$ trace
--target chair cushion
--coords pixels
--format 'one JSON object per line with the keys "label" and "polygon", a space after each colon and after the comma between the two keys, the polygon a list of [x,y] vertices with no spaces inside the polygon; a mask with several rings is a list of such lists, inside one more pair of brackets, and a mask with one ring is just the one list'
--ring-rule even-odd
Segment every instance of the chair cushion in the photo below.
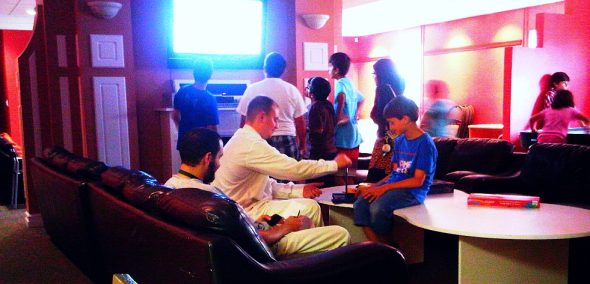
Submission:
{"label": "chair cushion", "polygon": [[490,174],[497,173],[509,164],[510,159],[514,149],[514,145],[508,141],[498,139],[476,138],[462,139],[458,140],[449,160],[450,162],[448,172],[459,171],[470,171],[480,173]]}
{"label": "chair cushion", "polygon": [[433,140],[437,149],[438,157],[437,157],[435,178],[439,179],[444,178],[444,175],[449,172],[449,167],[451,155],[459,139],[454,138],[438,137],[433,137]]}
{"label": "chair cushion", "polygon": [[586,146],[569,144],[551,144],[537,143],[530,148],[521,173],[521,177],[527,188],[527,194],[536,195],[540,196],[542,202],[567,204],[590,206],[590,147]]}
{"label": "chair cushion", "polygon": [[184,188],[182,189],[176,189],[160,197],[158,205],[161,216],[188,226],[193,229],[225,235],[233,240],[245,251],[258,261],[264,263],[275,261],[273,254],[257,232],[249,218],[234,201],[223,195],[192,188]]}

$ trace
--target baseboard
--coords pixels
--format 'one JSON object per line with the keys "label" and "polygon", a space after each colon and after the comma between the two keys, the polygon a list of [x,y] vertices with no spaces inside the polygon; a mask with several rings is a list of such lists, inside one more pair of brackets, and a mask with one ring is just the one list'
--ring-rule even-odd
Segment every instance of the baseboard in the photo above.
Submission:
{"label": "baseboard", "polygon": [[25,213],[25,221],[27,225],[27,227],[32,228],[36,228],[43,227],[42,217],[41,214],[37,213],[38,214],[30,214],[27,210]]}

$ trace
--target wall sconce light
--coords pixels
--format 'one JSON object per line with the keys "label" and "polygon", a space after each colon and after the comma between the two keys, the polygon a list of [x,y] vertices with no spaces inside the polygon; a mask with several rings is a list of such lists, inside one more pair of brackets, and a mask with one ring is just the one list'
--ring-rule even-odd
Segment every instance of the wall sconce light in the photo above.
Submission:
{"label": "wall sconce light", "polygon": [[537,30],[535,29],[531,29],[528,31],[527,46],[529,48],[537,48],[538,46],[538,37]]}
{"label": "wall sconce light", "polygon": [[91,1],[86,4],[90,7],[92,12],[96,17],[104,19],[110,19],[116,16],[121,8],[122,4],[117,2],[109,1]]}
{"label": "wall sconce light", "polygon": [[330,17],[329,15],[325,14],[303,14],[305,15],[301,15],[307,27],[311,28],[312,29],[319,29],[323,27],[326,23]]}

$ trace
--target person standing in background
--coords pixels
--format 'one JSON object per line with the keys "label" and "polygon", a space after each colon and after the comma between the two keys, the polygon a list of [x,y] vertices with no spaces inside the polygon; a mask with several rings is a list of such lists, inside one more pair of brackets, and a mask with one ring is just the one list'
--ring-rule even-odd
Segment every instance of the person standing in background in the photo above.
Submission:
{"label": "person standing in background", "polygon": [[545,95],[543,102],[543,109],[547,109],[552,107],[552,103],[555,95],[557,91],[562,90],[567,90],[570,79],[568,75],[564,72],[556,72],[551,75],[550,80],[550,88]]}
{"label": "person standing in background", "polygon": [[[337,149],[334,143],[334,136],[336,121],[333,104],[327,99],[331,91],[330,83],[325,79],[321,77],[314,77],[310,79],[309,88],[309,94],[313,102],[309,112],[309,125],[310,159],[315,160],[333,160],[337,154]],[[323,182],[326,187],[334,186],[334,175],[327,175],[307,182]]]}
{"label": "person standing in background", "polygon": [[282,55],[275,52],[270,52],[265,58],[264,65],[265,79],[261,81],[248,86],[237,107],[236,111],[242,115],[241,127],[244,125],[248,106],[251,100],[257,96],[265,96],[270,98],[278,104],[280,110],[277,128],[267,142],[281,153],[300,161],[301,156],[305,156],[306,148],[306,132],[304,115],[307,111],[303,97],[295,86],[280,79],[286,67],[286,61]]}
{"label": "person standing in background", "polygon": [[538,122],[543,122],[542,131],[538,136],[537,141],[539,143],[567,143],[567,136],[568,126],[571,121],[580,120],[586,128],[590,122],[589,118],[582,114],[581,112],[574,108],[575,106],[573,96],[570,91],[561,89],[556,92],[552,100],[551,108],[546,109],[531,117],[529,121],[530,127],[533,132],[537,132],[540,127]]}
{"label": "person standing in background", "polygon": [[389,174],[392,169],[392,165],[391,161],[393,149],[393,142],[397,135],[388,131],[388,123],[383,115],[383,111],[386,105],[395,97],[403,95],[405,88],[405,82],[396,69],[394,63],[391,59],[380,59],[373,65],[376,88],[374,105],[370,115],[372,120],[378,126],[377,135],[377,139],[374,145],[369,166],[369,172],[367,178],[367,182],[376,182]]}
{"label": "person standing in background", "polygon": [[438,80],[429,80],[426,84],[425,88],[426,90],[426,97],[430,105],[427,109],[428,109],[424,114],[421,123],[421,128],[425,131],[432,137],[449,137],[450,135],[447,127],[450,122],[450,113],[457,104],[448,99],[449,90],[447,85],[444,81]]}
{"label": "person standing in background", "polygon": [[[358,130],[357,122],[358,110],[361,106],[363,101],[363,97],[353,85],[351,80],[346,77],[350,67],[351,62],[350,58],[346,53],[338,52],[331,55],[329,59],[329,74],[332,79],[336,79],[335,88],[335,108],[337,123],[335,134],[335,144],[339,152],[347,155],[353,163],[349,169],[349,176],[348,184],[355,184],[354,178],[356,175],[359,153],[359,146],[362,142],[362,138]],[[344,170],[340,170],[336,175],[336,184],[340,185],[345,184],[344,177]]]}
{"label": "person standing in background", "polygon": [[174,95],[174,107],[175,111],[173,117],[175,123],[178,128],[178,132],[177,151],[184,134],[193,128],[202,127],[217,131],[217,127],[219,120],[217,102],[213,94],[206,90],[207,84],[212,75],[213,70],[213,66],[210,60],[204,59],[197,59],[193,64],[193,74],[195,82],[191,85],[183,87]]}

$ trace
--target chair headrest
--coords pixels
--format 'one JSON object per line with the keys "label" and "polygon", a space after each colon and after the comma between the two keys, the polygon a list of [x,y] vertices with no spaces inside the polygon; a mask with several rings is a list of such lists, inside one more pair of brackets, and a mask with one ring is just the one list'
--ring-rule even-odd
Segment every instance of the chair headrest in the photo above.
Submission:
{"label": "chair headrest", "polygon": [[101,182],[109,188],[115,193],[121,195],[124,187],[128,185],[131,187],[137,187],[143,184],[150,184],[154,185],[157,184],[157,180],[150,175],[142,171],[136,170],[131,170],[120,166],[116,166],[108,169],[101,174]]}

